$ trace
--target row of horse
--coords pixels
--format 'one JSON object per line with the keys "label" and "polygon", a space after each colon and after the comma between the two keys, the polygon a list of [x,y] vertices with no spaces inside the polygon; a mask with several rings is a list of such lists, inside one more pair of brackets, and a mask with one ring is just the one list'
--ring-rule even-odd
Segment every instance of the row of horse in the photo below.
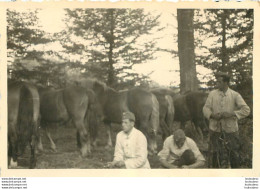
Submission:
{"label": "row of horse", "polygon": [[43,149],[39,132],[39,127],[44,128],[49,139],[53,150],[57,149],[51,137],[50,128],[54,124],[63,124],[69,121],[74,125],[77,131],[77,144],[83,157],[90,155],[92,144],[96,143],[98,132],[98,127],[102,122],[107,125],[108,136],[107,147],[112,146],[111,131],[111,123],[121,123],[122,119],[122,113],[126,111],[130,111],[134,113],[136,118],[136,127],[143,132],[147,139],[149,154],[157,154],[157,145],[156,138],[160,129],[163,139],[171,134],[171,127],[174,121],[178,121],[183,122],[191,120],[199,130],[206,132],[207,129],[202,112],[202,109],[208,94],[201,92],[190,92],[184,95],[175,94],[172,90],[159,88],[148,90],[137,87],[127,90],[121,91],[117,91],[96,80],[90,79],[86,79],[75,85],[60,90],[40,87],[36,87],[31,84],[23,82],[8,82],[8,160],[10,167],[17,166],[17,156],[22,153],[29,141],[31,152],[30,168],[34,168],[36,164],[36,158],[35,154],[36,146],[41,150]]}

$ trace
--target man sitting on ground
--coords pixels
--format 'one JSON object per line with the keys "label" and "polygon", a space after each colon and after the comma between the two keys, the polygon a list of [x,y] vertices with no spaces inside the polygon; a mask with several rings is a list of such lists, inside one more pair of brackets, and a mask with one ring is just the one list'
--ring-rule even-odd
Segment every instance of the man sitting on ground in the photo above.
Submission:
{"label": "man sitting on ground", "polygon": [[135,123],[135,115],[131,112],[124,112],[122,118],[122,131],[117,134],[116,141],[114,156],[114,158],[113,162],[109,162],[107,166],[107,167],[111,168],[115,168],[138,169],[150,169],[150,165],[148,159],[147,160],[148,153],[147,146],[147,142],[146,138],[141,131],[138,130],[134,127]]}
{"label": "man sitting on ground", "polygon": [[179,129],[175,131],[173,135],[169,136],[164,142],[163,149],[158,153],[159,159],[163,167],[172,169],[175,168],[200,168],[204,166],[205,162],[205,160],[203,156],[199,150],[195,142],[190,138],[185,136],[185,134],[183,130]]}

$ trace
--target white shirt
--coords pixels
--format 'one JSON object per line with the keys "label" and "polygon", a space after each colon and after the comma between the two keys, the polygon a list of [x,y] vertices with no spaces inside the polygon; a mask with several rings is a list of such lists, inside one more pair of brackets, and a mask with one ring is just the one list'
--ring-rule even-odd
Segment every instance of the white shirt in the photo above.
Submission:
{"label": "white shirt", "polygon": [[172,135],[168,137],[167,137],[165,141],[164,140],[163,148],[158,154],[158,155],[161,160],[165,160],[170,163],[174,163],[175,160],[179,160],[179,159],[184,152],[184,151],[189,150],[190,150],[193,152],[196,159],[196,160],[205,161],[204,157],[203,156],[199,150],[196,144],[191,138],[187,137],[182,147],[180,149],[174,142],[174,136]]}
{"label": "white shirt", "polygon": [[[228,88],[228,89],[224,94],[224,92],[217,89],[210,92],[206,102],[203,108],[203,112],[205,117],[210,120],[209,121],[209,126],[210,130],[217,132],[220,132],[221,129],[228,133],[232,133],[238,131],[238,125],[237,120],[243,118],[244,118],[249,115],[250,111],[250,109],[247,105],[243,99],[240,94],[235,91]],[[223,112],[235,113],[236,117],[232,117],[219,120],[219,121],[212,119],[210,119],[210,116],[213,112],[214,114],[218,113],[222,113]]]}
{"label": "white shirt", "polygon": [[116,143],[114,155],[114,161],[124,161],[127,169],[138,169],[136,168],[150,169],[150,165],[148,160],[147,157],[148,153],[147,148],[147,142],[146,138],[141,131],[137,130],[138,129],[133,128],[131,132],[128,134],[122,131],[118,133],[116,139]]}

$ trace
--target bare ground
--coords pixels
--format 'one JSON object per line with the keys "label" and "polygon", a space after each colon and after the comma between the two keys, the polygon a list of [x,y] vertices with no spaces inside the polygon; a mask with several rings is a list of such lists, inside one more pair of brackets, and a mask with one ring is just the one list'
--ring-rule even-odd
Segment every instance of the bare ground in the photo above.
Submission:
{"label": "bare ground", "polygon": [[[50,144],[44,132],[41,132],[44,151],[37,153],[37,164],[36,169],[100,169],[104,169],[105,164],[113,160],[114,148],[110,149],[105,149],[107,138],[105,127],[101,126],[99,129],[98,146],[92,149],[92,153],[91,157],[86,158],[82,158],[77,147],[76,140],[76,130],[73,126],[68,126],[64,127],[60,126],[52,129],[52,135],[57,148],[57,152],[53,152],[50,148]],[[252,124],[253,124],[251,119],[245,119],[240,124],[241,152],[242,168],[252,168],[252,149],[253,145],[252,140],[253,133]],[[206,159],[207,159],[207,155],[206,151],[207,147],[206,138],[203,143],[202,141],[198,139],[198,134],[194,135],[195,131],[193,127],[186,127],[187,134],[194,138]],[[28,168],[30,155],[29,148],[27,148],[25,154],[18,159],[19,168]],[[158,158],[156,155],[148,157],[151,167],[156,169],[161,168]],[[115,143],[115,139],[116,133],[120,130],[119,126],[114,125],[112,134],[113,144]],[[158,150],[162,149],[163,142],[160,135],[158,138]]]}

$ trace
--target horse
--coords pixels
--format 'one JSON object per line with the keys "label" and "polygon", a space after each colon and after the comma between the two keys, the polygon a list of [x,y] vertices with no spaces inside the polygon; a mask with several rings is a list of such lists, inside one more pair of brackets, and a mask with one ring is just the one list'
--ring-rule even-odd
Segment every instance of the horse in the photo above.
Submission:
{"label": "horse", "polygon": [[29,83],[20,81],[8,81],[8,164],[11,169],[18,166],[17,160],[19,155],[22,155],[28,143],[29,143],[31,151],[30,161],[29,168],[35,168],[36,164],[36,145],[38,138],[39,116],[40,102],[39,98],[39,94],[36,87]]}
{"label": "horse", "polygon": [[[198,91],[191,91],[184,94],[180,94],[175,96],[174,99],[174,104],[175,112],[174,121],[178,121],[182,123],[182,124],[187,121],[192,121],[194,124],[196,129],[202,136],[206,136],[208,131],[208,127],[204,116],[202,110],[207,98],[208,94],[204,92]],[[202,130],[203,134],[201,132]]]}
{"label": "horse", "polygon": [[174,118],[174,114],[175,110],[174,109],[173,100],[171,94],[173,94],[169,89],[161,88],[155,88],[150,90],[156,97],[159,103],[159,118],[160,126],[162,134],[162,139],[165,140],[171,133],[171,129],[173,125]]}
{"label": "horse", "polygon": [[[76,135],[77,139],[77,145],[80,149],[82,157],[88,157],[91,153],[91,140],[95,140],[96,138],[97,131],[96,131],[99,120],[98,113],[98,106],[94,92],[78,86],[71,86],[64,89],[39,89],[41,106],[40,110],[41,118],[41,125],[45,130],[48,138],[51,144],[51,149],[56,151],[56,146],[54,142],[51,137],[50,130],[49,130],[52,124],[63,124],[69,121],[76,127],[77,133]],[[39,143],[39,148],[43,151],[41,139]]]}
{"label": "horse", "polygon": [[105,125],[108,125],[108,139],[106,148],[110,148],[112,146],[111,131],[111,124],[114,123],[122,124],[122,113],[126,111],[131,111],[135,116],[136,120],[135,124],[136,128],[143,132],[147,139],[148,143],[148,150],[150,155],[157,153],[157,145],[156,138],[159,126],[159,106],[158,102],[156,98],[152,93],[140,88],[136,87],[129,90],[117,91],[94,79],[85,79],[80,82],[80,85],[91,89],[95,92],[100,103],[103,111],[104,121]]}

